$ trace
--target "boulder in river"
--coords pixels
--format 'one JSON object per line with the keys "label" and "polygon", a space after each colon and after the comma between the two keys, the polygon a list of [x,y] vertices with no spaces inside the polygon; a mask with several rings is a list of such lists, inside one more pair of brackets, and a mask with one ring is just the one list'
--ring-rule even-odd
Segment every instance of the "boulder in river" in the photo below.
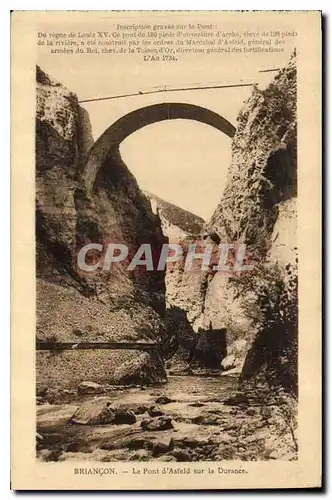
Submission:
{"label": "boulder in river", "polygon": [[149,410],[149,406],[140,404],[136,404],[138,405],[131,405],[130,407],[131,411],[133,411],[136,415],[140,415],[143,414]]}
{"label": "boulder in river", "polygon": [[69,443],[65,446],[65,450],[66,452],[70,452],[79,453],[77,452],[86,453],[91,453],[93,450],[93,446],[87,440],[78,438],[79,439],[75,439]]}
{"label": "boulder in river", "polygon": [[173,402],[175,402],[175,400],[168,398],[170,397],[164,396],[159,396],[155,401],[155,403],[163,405]]}
{"label": "boulder in river", "polygon": [[133,412],[123,409],[112,407],[112,402],[106,398],[95,398],[91,400],[84,402],[75,412],[70,421],[75,424],[92,425],[117,424],[132,424],[136,422],[136,418]]}
{"label": "boulder in river", "polygon": [[146,419],[141,422],[141,426],[144,431],[159,431],[172,429],[174,428],[171,417],[166,417],[162,416],[156,418],[150,419]]}
{"label": "boulder in river", "polygon": [[83,381],[78,385],[77,389],[78,393],[83,394],[99,394],[103,392],[103,386],[94,382],[90,381]]}
{"label": "boulder in river", "polygon": [[167,376],[163,366],[158,358],[154,354],[150,354],[145,351],[138,356],[123,363],[114,371],[114,379],[116,384],[124,385],[133,384],[148,384],[152,382],[159,383],[163,383],[167,382]]}
{"label": "boulder in river", "polygon": [[152,446],[152,453],[153,457],[158,457],[168,452],[173,448],[171,439],[169,442],[162,442],[158,441],[153,443]]}
{"label": "boulder in river", "polygon": [[155,406],[151,406],[149,410],[148,411],[149,416],[151,417],[155,417],[164,415],[164,412],[160,410]]}
{"label": "boulder in river", "polygon": [[190,454],[186,451],[179,449],[174,449],[171,453],[171,454],[177,461],[182,462],[190,462],[192,458]]}
{"label": "boulder in river", "polygon": [[116,409],[115,414],[115,418],[114,423],[117,424],[133,424],[137,421],[136,420],[135,414],[131,411],[124,409]]}
{"label": "boulder in river", "polygon": [[218,416],[212,415],[206,415],[202,414],[192,418],[191,421],[192,423],[200,425],[220,425],[221,421],[221,420]]}
{"label": "boulder in river", "polygon": [[236,367],[235,360],[235,356],[233,355],[228,355],[222,360],[221,365],[223,371],[227,371],[232,369]]}
{"label": "boulder in river", "polygon": [[146,445],[146,440],[143,438],[132,438],[126,443],[126,447],[131,450],[134,450],[145,449]]}
{"label": "boulder in river", "polygon": [[240,405],[247,405],[249,404],[249,400],[247,396],[240,393],[230,397],[224,401],[224,404],[227,405],[235,406]]}

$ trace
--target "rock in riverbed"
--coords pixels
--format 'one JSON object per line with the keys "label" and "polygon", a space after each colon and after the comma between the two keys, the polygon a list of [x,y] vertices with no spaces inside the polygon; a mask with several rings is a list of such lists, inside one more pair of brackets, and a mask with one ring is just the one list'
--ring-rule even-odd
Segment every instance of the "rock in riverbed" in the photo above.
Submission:
{"label": "rock in riverbed", "polygon": [[159,441],[152,443],[152,453],[153,457],[158,457],[164,454],[169,452],[173,447],[172,445],[172,441],[171,440],[168,442],[159,442]]}
{"label": "rock in riverbed", "polygon": [[174,427],[171,418],[162,416],[163,417],[152,418],[154,419],[147,419],[143,420],[142,419],[141,426],[144,431],[160,431],[164,430],[173,429]]}
{"label": "rock in riverbed", "polygon": [[226,399],[224,402],[225,405],[235,406],[239,405],[243,405],[245,406],[249,404],[249,400],[247,396],[243,394],[239,393]]}
{"label": "rock in riverbed", "polygon": [[77,390],[79,394],[99,394],[103,392],[103,386],[94,382],[90,381],[86,381],[82,382],[78,385]]}
{"label": "rock in riverbed", "polygon": [[148,411],[149,416],[151,417],[155,417],[164,415],[164,412],[160,410],[155,406],[151,406],[149,410]]}
{"label": "rock in riverbed", "polygon": [[132,424],[136,422],[136,418],[133,412],[124,409],[112,407],[112,404],[110,400],[106,398],[93,398],[95,399],[83,403],[75,412],[71,418],[70,422],[75,424],[92,425],[117,424]]}
{"label": "rock in riverbed", "polygon": [[182,462],[187,462],[191,461],[191,457],[189,453],[180,449],[174,449],[171,453],[171,454],[177,461]]}
{"label": "rock in riverbed", "polygon": [[223,371],[227,371],[232,369],[235,368],[236,365],[235,360],[235,356],[233,355],[228,355],[222,360],[221,365]]}
{"label": "rock in riverbed", "polygon": [[176,401],[166,396],[159,396],[155,401],[155,403],[163,405],[168,404]]}

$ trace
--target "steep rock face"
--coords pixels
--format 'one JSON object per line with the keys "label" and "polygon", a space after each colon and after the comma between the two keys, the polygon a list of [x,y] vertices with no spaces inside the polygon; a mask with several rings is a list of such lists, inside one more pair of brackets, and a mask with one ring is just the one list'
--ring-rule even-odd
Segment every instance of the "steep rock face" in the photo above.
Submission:
{"label": "steep rock face", "polygon": [[[238,276],[229,276],[219,272],[212,277],[206,291],[203,316],[205,324],[213,319],[218,326],[227,328],[229,352],[236,351],[241,341],[245,340],[237,356],[245,355],[252,342],[242,373],[244,379],[249,379],[263,371],[276,374],[276,381],[292,387],[296,387],[297,323],[297,222],[296,205],[297,183],[296,106],[296,59],[294,55],[287,67],[279,72],[272,83],[263,91],[255,88],[252,95],[245,104],[238,117],[237,130],[232,143],[232,162],[229,169],[227,184],[220,203],[206,228],[208,234],[215,236],[222,242],[245,243],[250,261],[256,263],[252,272]],[[284,382],[292,370],[291,381]],[[291,318],[287,316],[285,310],[291,311]],[[281,371],[289,374],[284,377],[280,376]]]}
{"label": "steep rock face", "polygon": [[204,220],[198,216],[173,204],[165,201],[153,194],[146,192],[146,196],[150,200],[152,210],[160,220],[162,229],[169,243],[178,244],[182,247],[183,256],[179,261],[167,264],[165,280],[166,286],[166,312],[165,321],[167,332],[163,346],[165,356],[171,359],[166,363],[171,373],[190,373],[194,370],[207,368],[214,369],[220,367],[220,362],[226,355],[225,330],[213,329],[212,323],[201,329],[200,319],[204,304],[205,291],[207,285],[197,261],[190,272],[184,272],[184,260],[188,247],[192,243],[201,242]]}
{"label": "steep rock face", "polygon": [[[161,230],[159,219],[152,213],[149,203],[139,188],[135,179],[121,159],[117,148],[111,150],[98,172],[92,192],[88,193],[81,177],[82,167],[93,141],[87,113],[78,104],[76,96],[37,68],[36,153],[36,261],[37,283],[37,339],[57,342],[70,341],[147,341],[154,342],[162,336],[161,317],[164,313],[165,303],[164,272],[147,273],[137,272],[128,273],[120,263],[107,272],[99,268],[94,273],[84,273],[77,265],[77,253],[86,244],[91,242],[106,245],[113,242],[125,244],[129,247],[129,255],[133,255],[141,243],[149,243],[157,250],[165,240]],[[140,351],[96,353],[95,359],[99,369],[92,370],[94,377],[86,377],[84,371],[94,358],[92,354],[80,351],[78,356],[74,355],[71,370],[76,380],[110,381],[115,368],[123,362],[134,361],[140,355]],[[46,381],[48,366],[56,359],[45,352],[39,352],[37,358],[37,378],[39,382]],[[62,377],[58,371],[49,369],[54,374],[53,383],[71,386],[70,371]],[[66,360],[66,365],[70,366],[70,353],[56,354]],[[97,260],[101,256],[91,253],[89,258]],[[148,369],[145,365],[144,378],[146,382]],[[150,368],[155,371],[155,361]],[[116,367],[111,361],[116,358]]]}
{"label": "steep rock face", "polygon": [[220,203],[213,215],[208,226],[222,238],[233,242],[240,240],[247,244],[253,256],[263,257],[268,249],[273,228],[278,216],[278,204],[295,196],[297,192],[296,169],[296,68],[295,61],[293,57],[290,64],[280,72],[266,90],[262,91],[256,88],[238,116],[237,131],[232,143],[232,163],[229,169],[227,183]]}
{"label": "steep rock face", "polygon": [[[262,372],[279,373],[278,380],[283,379],[283,384],[294,387],[296,383],[297,310],[297,219],[296,204],[297,186],[296,103],[296,59],[294,55],[287,67],[279,72],[271,84],[264,91],[254,87],[252,95],[244,105],[238,116],[236,133],[232,143],[232,162],[229,168],[227,182],[221,201],[210,220],[199,233],[183,240],[186,244],[195,243],[203,249],[205,244],[212,244],[216,252],[220,243],[245,244],[247,259],[255,266],[250,273],[232,273],[213,270],[214,252],[208,269],[203,271],[197,266],[190,271],[184,272],[184,261],[177,262],[167,272],[168,300],[175,312],[187,326],[180,356],[176,358],[177,364],[181,364],[178,358],[192,359],[186,354],[190,341],[194,346],[200,332],[217,331],[222,335],[226,332],[227,356],[233,363],[224,362],[221,367],[242,373],[242,378],[248,381]],[[234,262],[234,254],[230,251],[229,263]],[[280,376],[280,369],[293,375]]]}
{"label": "steep rock face", "polygon": [[199,261],[195,261],[192,270],[184,272],[184,261],[188,246],[193,243],[201,243],[204,220],[198,216],[164,200],[150,193],[145,193],[151,204],[152,210],[160,220],[163,232],[170,243],[181,245],[183,256],[178,262],[167,263],[165,280],[166,286],[166,312],[165,321],[167,332],[163,346],[165,356],[171,358],[167,364],[171,374],[189,373],[206,368],[211,369],[219,369],[221,360],[226,356],[225,330],[214,329],[211,322],[203,328],[200,323],[207,284],[204,273],[200,270]]}
{"label": "steep rock face", "polygon": [[272,261],[276,261],[284,265],[290,263],[294,265],[296,264],[297,254],[297,200],[295,196],[278,204],[278,216],[274,226],[271,238],[271,245],[268,254],[268,258]]}
{"label": "steep rock face", "polygon": [[204,224],[204,220],[200,217],[192,213],[164,200],[153,194],[145,191],[145,194],[150,201],[153,212],[160,217],[163,233],[169,240],[170,243],[175,243],[192,235],[194,236],[200,233]]}

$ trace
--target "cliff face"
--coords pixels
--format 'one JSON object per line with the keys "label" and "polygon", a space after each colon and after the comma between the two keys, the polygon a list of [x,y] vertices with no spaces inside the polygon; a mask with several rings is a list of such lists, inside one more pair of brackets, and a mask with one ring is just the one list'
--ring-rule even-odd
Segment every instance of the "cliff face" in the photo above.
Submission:
{"label": "cliff face", "polygon": [[200,217],[173,204],[168,202],[149,192],[145,192],[145,194],[150,201],[152,210],[160,218],[163,233],[168,239],[170,243],[175,243],[186,238],[200,234],[204,224],[204,220]]}
{"label": "cliff face", "polygon": [[[58,342],[109,341],[154,342],[164,334],[161,320],[165,307],[165,296],[164,273],[128,273],[120,264],[109,272],[99,269],[93,273],[83,273],[76,264],[77,252],[88,242],[104,244],[115,242],[127,245],[133,254],[142,243],[150,243],[156,250],[164,241],[159,220],[152,212],[148,201],[139,188],[135,179],[121,160],[118,149],[112,150],[99,170],[92,192],[88,193],[80,174],[89,149],[93,142],[87,113],[79,106],[76,96],[58,83],[53,81],[38,68],[37,73],[36,150],[36,261],[37,283],[37,340]],[[37,352],[37,380],[41,383],[52,374],[53,378],[62,378],[55,383],[66,386],[85,379],[111,382],[116,367],[131,360],[137,366],[136,359],[141,355],[141,351],[104,352],[86,353],[80,350],[79,355],[68,353],[54,355],[46,352]],[[151,381],[165,380],[165,374],[160,361],[153,359],[150,364]],[[51,369],[57,365],[62,366],[61,370]]]}
{"label": "cliff face", "polygon": [[166,286],[166,307],[165,324],[167,333],[163,346],[165,358],[169,358],[167,365],[171,374],[183,374],[209,369],[219,369],[221,360],[226,356],[225,330],[214,330],[210,324],[205,328],[201,328],[199,322],[204,304],[204,293],[206,284],[198,267],[194,265],[191,272],[184,272],[184,259],[188,245],[192,243],[201,242],[204,220],[198,216],[173,204],[169,203],[153,194],[147,192],[145,193],[151,204],[152,209],[160,221],[163,232],[169,243],[178,244],[182,247],[183,257],[178,262],[170,263],[166,266],[165,282]]}
{"label": "cliff face", "polygon": [[[282,382],[287,387],[296,388],[297,340],[297,219],[296,205],[297,185],[296,106],[296,59],[294,55],[288,66],[279,72],[268,88],[262,91],[256,88],[240,112],[237,123],[237,131],[232,142],[232,162],[229,169],[227,184],[220,203],[206,227],[207,233],[218,237],[222,242],[245,243],[250,260],[255,263],[254,270],[241,276],[227,276],[218,272],[212,278],[206,290],[204,308],[204,322],[208,323],[211,319],[228,329],[228,339],[229,353],[235,350],[235,357],[247,356],[242,372],[243,379],[250,379],[263,371],[269,374],[274,374],[276,383]],[[246,356],[247,348],[252,346]]]}
{"label": "cliff face", "polygon": [[229,169],[227,183],[221,201],[213,215],[208,226],[222,238],[232,242],[240,240],[247,244],[252,255],[260,258],[265,255],[270,245],[270,237],[279,213],[279,204],[296,196],[297,189],[296,170],[296,69],[295,60],[293,57],[288,66],[280,72],[266,90],[261,91],[255,87],[251,97],[244,105],[237,119],[237,130],[232,143],[232,162]]}
{"label": "cliff face", "polygon": [[211,219],[196,236],[187,237],[186,242],[199,245],[212,244],[216,250],[220,243],[246,244],[246,253],[254,268],[250,273],[235,274],[213,271],[212,265],[204,272],[197,268],[191,272],[183,272],[183,261],[175,264],[167,275],[168,301],[192,335],[182,333],[182,337],[186,339],[185,346],[196,343],[197,334],[210,331],[225,332],[227,351],[219,350],[223,369],[242,372],[242,379],[249,380],[264,372],[274,374],[277,380],[287,386],[296,387],[297,323],[297,223],[296,197],[297,193],[296,104],[296,60],[293,56],[288,66],[279,72],[272,83],[264,91],[254,87],[252,95],[244,105],[237,119],[237,130],[232,143],[232,161],[229,168],[226,186],[220,202]]}

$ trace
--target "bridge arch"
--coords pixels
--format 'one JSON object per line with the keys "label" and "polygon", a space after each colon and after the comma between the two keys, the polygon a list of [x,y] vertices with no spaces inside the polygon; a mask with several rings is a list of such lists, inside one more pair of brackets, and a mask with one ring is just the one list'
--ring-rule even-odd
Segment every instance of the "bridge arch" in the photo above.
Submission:
{"label": "bridge arch", "polygon": [[166,120],[177,119],[187,119],[197,121],[211,126],[226,134],[230,139],[234,136],[236,129],[230,122],[218,114],[206,108],[192,104],[180,103],[161,103],[139,108],[125,115],[112,124],[99,138],[92,147],[89,152],[88,157],[83,170],[83,177],[88,191],[92,190],[98,171],[103,164],[110,150],[118,146],[128,136],[147,125]]}

